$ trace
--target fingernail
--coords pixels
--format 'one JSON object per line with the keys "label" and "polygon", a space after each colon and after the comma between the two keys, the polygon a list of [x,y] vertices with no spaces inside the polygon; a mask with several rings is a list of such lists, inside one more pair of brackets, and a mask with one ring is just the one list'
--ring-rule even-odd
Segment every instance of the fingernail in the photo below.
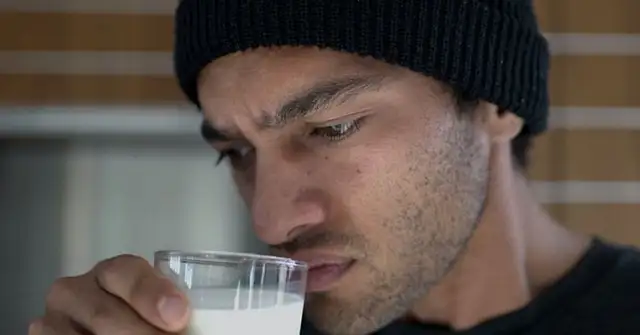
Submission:
{"label": "fingernail", "polygon": [[166,324],[170,326],[178,326],[178,324],[182,322],[184,317],[187,312],[187,307],[185,302],[183,298],[179,296],[168,296],[161,299],[158,305],[158,309],[161,317]]}

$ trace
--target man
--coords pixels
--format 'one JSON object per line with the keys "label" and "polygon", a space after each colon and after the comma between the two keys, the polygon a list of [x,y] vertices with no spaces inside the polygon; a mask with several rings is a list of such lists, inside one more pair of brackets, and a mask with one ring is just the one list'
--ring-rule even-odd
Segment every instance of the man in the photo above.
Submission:
{"label": "man", "polygon": [[[640,334],[640,254],[632,248],[612,245],[568,230],[553,221],[533,199],[525,174],[530,139],[545,130],[548,107],[547,87],[548,49],[538,29],[530,0],[269,0],[183,0],[177,12],[175,62],[179,83],[190,100],[201,108],[204,118],[203,137],[233,166],[234,180],[252,212],[256,234],[279,255],[310,261],[322,259],[325,264],[310,270],[303,334],[355,335],[368,334]],[[93,335],[180,333],[188,322],[189,308],[182,295],[145,261],[133,256],[122,256],[102,262],[86,275],[58,280],[47,299],[47,314],[32,324],[30,334]]]}

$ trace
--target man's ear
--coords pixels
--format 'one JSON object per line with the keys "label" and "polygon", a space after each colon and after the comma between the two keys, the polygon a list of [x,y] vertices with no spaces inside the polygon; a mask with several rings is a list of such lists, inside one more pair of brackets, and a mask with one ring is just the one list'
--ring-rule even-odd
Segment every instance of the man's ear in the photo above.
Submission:
{"label": "man's ear", "polygon": [[524,123],[523,119],[509,111],[500,112],[499,108],[495,105],[488,102],[482,101],[478,107],[478,110],[481,116],[480,120],[484,129],[489,136],[491,143],[507,143],[514,139],[522,130]]}

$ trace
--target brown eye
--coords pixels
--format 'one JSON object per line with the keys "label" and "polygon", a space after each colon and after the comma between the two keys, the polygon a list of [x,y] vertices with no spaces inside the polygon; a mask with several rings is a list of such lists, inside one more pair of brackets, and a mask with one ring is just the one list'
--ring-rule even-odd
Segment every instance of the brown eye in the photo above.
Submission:
{"label": "brown eye", "polygon": [[359,130],[363,119],[354,120],[342,123],[324,127],[315,128],[311,133],[312,136],[317,136],[329,139],[331,141],[338,141],[346,138],[353,134]]}

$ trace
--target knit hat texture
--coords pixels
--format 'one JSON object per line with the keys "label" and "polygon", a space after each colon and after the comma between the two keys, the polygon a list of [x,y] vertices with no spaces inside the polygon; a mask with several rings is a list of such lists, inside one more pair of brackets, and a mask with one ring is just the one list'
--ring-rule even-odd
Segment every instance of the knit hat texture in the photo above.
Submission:
{"label": "knit hat texture", "polygon": [[181,88],[189,99],[198,106],[197,81],[199,73],[207,64],[225,55],[258,47],[283,46],[315,46],[371,57],[427,75],[453,86],[469,97],[488,101],[517,114],[525,120],[525,132],[536,134],[546,130],[549,104],[547,82],[549,63],[548,45],[538,28],[531,0],[182,0],[176,11],[174,61],[175,71]]}

